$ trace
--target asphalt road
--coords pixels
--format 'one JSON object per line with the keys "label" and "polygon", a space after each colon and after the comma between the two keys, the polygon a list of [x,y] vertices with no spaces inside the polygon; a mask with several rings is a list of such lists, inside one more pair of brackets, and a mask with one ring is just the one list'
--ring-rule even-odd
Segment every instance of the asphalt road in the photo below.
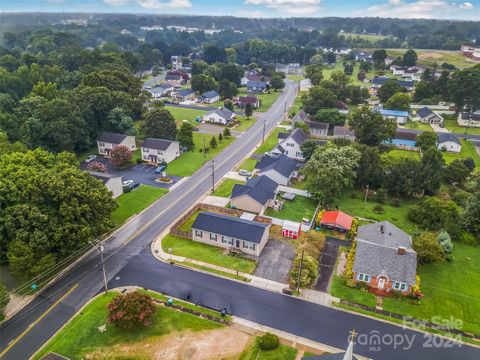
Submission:
{"label": "asphalt road", "polygon": [[[420,333],[401,329],[390,324],[365,318],[302,301],[298,299],[267,291],[229,280],[158,262],[150,252],[150,245],[153,239],[165,229],[211,187],[212,181],[210,164],[206,164],[192,176],[184,181],[145,211],[124,226],[108,240],[106,246],[105,261],[111,286],[134,285],[142,286],[195,302],[199,302],[216,309],[227,307],[234,315],[340,348],[345,348],[348,331],[354,329],[371,343],[365,345],[357,344],[355,352],[377,359],[480,359],[480,350],[469,346],[451,347],[440,338],[434,337],[433,343],[423,339]],[[36,299],[0,328],[0,353],[3,359],[27,359],[94,295],[103,290],[103,281],[101,269],[98,265],[98,255],[92,254],[54,284],[41,292]],[[257,122],[216,158],[216,179],[220,179],[225,173],[233,168],[261,140],[264,121],[268,131],[283,117],[284,103],[292,104],[297,86],[289,81],[286,89],[269,112],[262,114]],[[395,337],[404,344],[415,335],[413,345],[409,350],[385,344]],[[383,337],[383,343],[375,346],[378,336]],[[441,349],[428,345],[444,345]]]}

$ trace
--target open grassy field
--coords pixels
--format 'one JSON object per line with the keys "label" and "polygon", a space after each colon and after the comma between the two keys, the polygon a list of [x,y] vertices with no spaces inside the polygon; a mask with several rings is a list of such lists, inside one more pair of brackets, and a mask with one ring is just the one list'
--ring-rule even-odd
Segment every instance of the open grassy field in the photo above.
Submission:
{"label": "open grassy field", "polygon": [[302,75],[298,75],[288,74],[287,75],[286,77],[291,80],[296,81],[300,81],[306,78]]}
{"label": "open grassy field", "polygon": [[405,128],[410,129],[412,129],[424,131],[433,131],[433,128],[429,125],[431,124],[426,124],[416,121],[409,121],[405,124]]}
{"label": "open grassy field", "polygon": [[[435,263],[419,266],[417,271],[421,278],[421,289],[425,296],[420,304],[414,304],[410,299],[383,298],[383,309],[389,311],[411,316],[415,318],[430,321],[436,316],[447,319],[452,316],[463,321],[463,331],[480,334],[480,287],[470,285],[480,283],[480,246],[474,246],[455,243],[453,250],[454,261]],[[331,288],[332,295],[355,302],[375,307],[375,296],[367,292],[363,292],[359,289],[347,287],[340,278],[335,276]]]}
{"label": "open grassy field", "polygon": [[480,135],[480,128],[472,128],[474,127],[468,128],[459,126],[456,119],[449,118],[445,118],[445,127],[450,131],[457,134],[465,134],[465,131],[467,131],[467,134],[476,135]]}
{"label": "open grassy field", "polygon": [[[113,346],[122,344],[129,345],[136,342],[141,342],[151,338],[169,334],[175,331],[189,330],[194,331],[208,330],[221,328],[222,326],[214,322],[189,314],[177,311],[163,306],[159,306],[152,323],[148,327],[144,327],[133,330],[123,330],[107,323],[107,310],[107,305],[118,293],[111,292],[107,294],[102,294],[90,303],[78,314],[56,335],[46,345],[33,359],[39,359],[44,355],[50,352],[54,352],[74,360],[88,358],[87,354],[100,350],[108,353]],[[99,332],[98,327],[107,324],[107,329],[104,333]],[[137,359],[145,359],[139,353]]]}
{"label": "open grassy field", "polygon": [[340,34],[341,35],[348,39],[354,38],[358,38],[369,41],[375,41],[384,39],[387,36],[381,35],[361,34],[345,32]]}
{"label": "open grassy field", "polygon": [[246,273],[251,273],[254,269],[254,261],[238,257],[226,255],[224,254],[225,249],[218,247],[209,245],[178,237],[171,235],[167,235],[162,241],[162,249],[167,252],[170,247],[173,255],[177,255],[215,265]]}
{"label": "open grassy field", "polygon": [[388,156],[392,157],[396,159],[404,158],[409,159],[419,160],[420,158],[420,153],[415,151],[411,151],[398,149],[394,149],[386,153],[381,156]]}
{"label": "open grassy field", "polygon": [[235,184],[245,184],[245,182],[227,178],[218,186],[212,194],[214,196],[224,197],[228,198],[230,195]]}
{"label": "open grassy field", "polygon": [[180,125],[183,120],[188,120],[192,122],[196,120],[197,116],[202,116],[208,111],[204,110],[201,110],[185,108],[170,106],[165,106],[165,108],[173,115],[178,125],[179,123]]}
{"label": "open grassy field", "polygon": [[[436,64],[438,66],[442,65],[444,62],[447,63],[452,64],[459,68],[465,68],[473,66],[478,63],[466,57],[455,51],[441,50],[414,49],[418,57],[417,64],[425,66],[432,66]],[[399,56],[403,56],[407,49],[386,49],[389,57],[395,58]]]}
{"label": "open grassy field", "polygon": [[443,157],[446,163],[448,164],[452,162],[457,159],[464,159],[468,157],[471,157],[474,161],[476,165],[476,166],[480,166],[480,158],[477,152],[476,151],[475,146],[472,142],[465,140],[461,139],[462,146],[460,154],[449,153],[445,152],[443,153]]}
{"label": "open grassy field", "polygon": [[[193,136],[194,138],[195,148],[191,151],[183,153],[180,157],[169,163],[166,171],[168,175],[183,176],[190,176],[205,163],[218,155],[226,147],[236,139],[233,137],[226,139],[224,138],[222,142],[217,141],[217,147],[213,149],[208,145],[213,135],[194,132]],[[206,147],[210,149],[204,157],[204,153],[198,150],[203,149],[203,141],[205,140]]]}
{"label": "open grassy field", "polygon": [[[343,63],[340,61],[336,61],[335,66],[329,67],[325,67],[323,70],[323,75],[325,80],[329,80],[333,72],[339,71],[343,73],[344,71]],[[357,76],[359,72],[359,64],[357,64],[354,68],[352,75],[350,77],[351,82],[353,85],[362,86],[366,86],[368,85],[358,80]],[[373,71],[369,71],[371,72],[366,73],[366,77],[369,79],[373,78]]]}
{"label": "open grassy field", "polygon": [[[285,200],[283,209],[278,211],[268,208],[264,215],[286,220],[296,221],[300,222],[304,218],[311,220],[314,214],[317,204],[315,201],[310,198],[305,197],[297,195],[294,200]],[[282,199],[279,196],[278,199]]]}
{"label": "open grassy field", "polygon": [[273,129],[273,130],[267,138],[266,136],[264,143],[259,146],[255,152],[257,154],[263,154],[268,151],[270,151],[277,145],[278,141],[278,134],[281,132],[285,132],[285,128],[276,127],[278,128]]}
{"label": "open grassy field", "polygon": [[129,218],[135,214],[137,214],[167,193],[169,189],[160,188],[146,185],[142,185],[135,190],[121,195],[115,200],[119,206],[112,214],[112,219],[117,226],[122,224]]}

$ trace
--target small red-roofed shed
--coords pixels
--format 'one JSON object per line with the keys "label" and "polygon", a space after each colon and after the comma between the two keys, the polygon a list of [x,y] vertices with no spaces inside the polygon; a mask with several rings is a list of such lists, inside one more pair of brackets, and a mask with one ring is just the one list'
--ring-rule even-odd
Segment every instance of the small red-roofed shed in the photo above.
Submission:
{"label": "small red-roofed shed", "polygon": [[337,230],[343,232],[350,230],[354,218],[350,216],[341,211],[337,210],[335,211],[325,211],[322,216],[320,224],[328,228]]}

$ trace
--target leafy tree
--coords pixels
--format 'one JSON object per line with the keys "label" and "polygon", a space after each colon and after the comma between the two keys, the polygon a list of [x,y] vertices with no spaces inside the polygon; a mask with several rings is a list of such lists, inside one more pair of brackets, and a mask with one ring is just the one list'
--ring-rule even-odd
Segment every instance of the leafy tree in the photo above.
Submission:
{"label": "leafy tree", "polygon": [[129,330],[143,326],[145,327],[151,324],[157,308],[151,296],[147,294],[141,293],[138,291],[117,295],[108,305],[108,321],[122,329]]}
{"label": "leafy tree", "polygon": [[420,162],[416,160],[405,158],[398,159],[387,156],[382,159],[385,168],[384,179],[384,187],[391,193],[396,194],[394,195],[410,196],[417,193],[421,193],[423,189],[423,178],[421,175],[422,168]]}
{"label": "leafy tree", "polygon": [[338,125],[342,127],[345,123],[346,119],[346,115],[343,114],[338,111],[340,110],[334,109],[320,109],[315,113],[314,120],[317,121],[327,123],[334,126]]}
{"label": "leafy tree", "polygon": [[10,297],[8,293],[4,284],[0,283],[0,321],[3,320],[4,316],[5,309],[8,304],[10,300]]}
{"label": "leafy tree", "polygon": [[112,109],[109,113],[107,120],[108,124],[108,130],[113,132],[122,133],[130,135],[136,135],[136,129],[134,125],[133,119],[122,109],[117,107],[117,108]]}
{"label": "leafy tree", "polygon": [[357,77],[358,80],[363,82],[366,78],[366,74],[364,70],[362,70],[358,72]]}
{"label": "leafy tree", "polygon": [[231,135],[230,129],[227,127],[225,127],[223,131],[223,134],[224,138],[229,138]]}
{"label": "leafy tree", "polygon": [[306,188],[315,200],[319,202],[322,207],[327,208],[333,206],[344,189],[352,186],[356,175],[356,171],[361,154],[351,146],[339,147],[328,144],[329,145],[317,148],[310,159],[304,167],[304,171],[307,176],[306,184]]}
{"label": "leafy tree", "polygon": [[250,117],[254,114],[253,113],[254,108],[252,104],[251,103],[247,103],[245,106],[245,116]]}
{"label": "leafy tree", "polygon": [[421,159],[421,169],[422,167],[421,175],[423,179],[423,188],[427,194],[431,195],[437,192],[441,185],[442,174],[442,170],[445,164],[443,157],[442,152],[434,148],[429,148],[423,155]]}
{"label": "leafy tree", "polygon": [[409,111],[410,109],[411,98],[408,94],[401,92],[399,92],[390,97],[385,104],[385,108],[388,109],[398,110],[405,111]]}
{"label": "leafy tree", "polygon": [[358,142],[371,146],[378,146],[384,142],[392,139],[395,135],[396,126],[395,122],[384,118],[378,112],[372,112],[368,107],[364,106],[361,108],[356,110],[351,114],[351,118],[349,122],[350,127],[355,131],[355,135]]}
{"label": "leafy tree", "polygon": [[16,152],[24,152],[27,150],[26,146],[22,143],[20,142],[10,143],[6,134],[0,131],[0,155]]}
{"label": "leafy tree", "polygon": [[227,55],[224,49],[219,47],[215,45],[210,45],[205,47],[203,52],[204,54],[204,58],[207,63],[212,64],[217,62],[221,62],[225,63],[227,60]]}
{"label": "leafy tree", "polygon": [[438,242],[442,248],[445,255],[446,254],[447,255],[452,253],[453,248],[453,244],[450,236],[448,232],[441,230],[443,231],[440,231],[437,237]]}
{"label": "leafy tree", "polygon": [[480,109],[480,91],[480,64],[474,66],[474,67],[456,71],[452,75],[448,85],[451,99],[455,102],[457,109],[469,112],[469,111],[473,112],[476,110]]}
{"label": "leafy tree", "polygon": [[142,131],[146,137],[150,137],[169,140],[176,140],[177,130],[175,120],[172,115],[167,109],[163,108],[155,108],[148,111],[144,116],[144,121],[142,125]]}
{"label": "leafy tree", "polygon": [[413,242],[413,247],[417,254],[417,259],[420,264],[425,264],[435,262],[439,262],[444,260],[444,253],[442,247],[438,242],[436,234],[432,232],[425,232],[420,235],[416,237]]}
{"label": "leafy tree", "polygon": [[269,351],[278,348],[279,344],[279,339],[277,335],[270,333],[267,332],[266,334],[258,338],[258,342],[261,349],[261,350],[265,351]]}
{"label": "leafy tree", "polygon": [[131,161],[132,157],[132,152],[130,148],[124,145],[120,144],[120,145],[115,146],[112,150],[110,154],[110,161],[112,165],[117,167],[121,167],[125,165]]}
{"label": "leafy tree", "polygon": [[222,133],[219,133],[218,138],[219,142],[222,142],[223,141],[223,137]]}
{"label": "leafy tree", "polygon": [[275,75],[271,78],[270,83],[271,87],[276,91],[284,88],[285,87],[285,83],[283,79],[279,76],[277,75]]}
{"label": "leafy tree", "polygon": [[411,221],[418,224],[425,229],[434,231],[442,229],[448,230],[448,226],[451,222],[458,223],[460,219],[460,210],[456,204],[452,201],[446,201],[437,197],[427,197],[420,204],[412,206],[408,212],[408,216]]}
{"label": "leafy tree", "polygon": [[183,122],[179,130],[177,137],[177,141],[179,142],[180,146],[185,147],[189,150],[191,150],[194,148],[193,131],[193,127],[190,123],[186,122]]}
{"label": "leafy tree", "polygon": [[465,204],[465,208],[462,214],[462,219],[466,229],[476,236],[480,241],[480,221],[477,220],[480,219],[480,172],[477,171],[470,181],[467,188],[471,193],[467,199]]}
{"label": "leafy tree", "polygon": [[192,75],[197,75],[203,73],[208,67],[208,63],[202,60],[197,60],[192,62],[192,68],[191,66]]}
{"label": "leafy tree", "polygon": [[355,181],[356,181],[357,186],[364,188],[367,184],[372,188],[376,188],[382,185],[384,175],[384,171],[380,152],[378,148],[369,146],[362,144],[357,144],[354,145],[356,149],[360,152],[361,156],[358,163],[357,174]]}
{"label": "leafy tree", "polygon": [[332,90],[327,89],[321,86],[313,86],[307,94],[302,95],[302,101],[303,107],[306,112],[311,115],[316,114],[318,110],[328,108],[334,108],[336,105],[336,97]]}
{"label": "leafy tree", "polygon": [[428,150],[430,148],[436,148],[438,139],[438,137],[435,132],[430,131],[426,131],[417,136],[417,140],[416,145],[421,148],[424,152]]}
{"label": "leafy tree", "polygon": [[237,87],[241,87],[241,81],[244,75],[244,71],[242,67],[233,63],[228,63],[230,64],[223,65],[221,68],[220,79],[222,80],[226,80],[232,83]]}
{"label": "leafy tree", "polygon": [[97,161],[93,161],[88,164],[87,168],[89,171],[102,172],[102,173],[106,172],[106,166],[102,163]]}
{"label": "leafy tree", "polygon": [[365,74],[372,70],[372,66],[370,62],[364,61],[360,63],[359,68],[359,73],[362,72]]}
{"label": "leafy tree", "polygon": [[461,159],[456,159],[445,167],[443,171],[443,178],[447,183],[454,184],[460,184],[464,183],[470,174],[470,170],[466,167]]}
{"label": "leafy tree", "polygon": [[406,89],[398,84],[397,80],[395,79],[389,79],[378,89],[377,94],[377,95],[379,99],[382,103],[386,103],[394,94],[399,93],[405,93]]}
{"label": "leafy tree", "polygon": [[318,276],[318,261],[310,255],[305,254],[303,258],[303,263],[302,260],[301,254],[297,254],[297,257],[295,258],[292,270],[290,272],[290,288],[297,288],[298,277],[300,269],[300,262],[302,265],[302,270],[300,280],[300,287],[305,288],[311,287]]}
{"label": "leafy tree", "polygon": [[317,142],[314,140],[307,140],[302,144],[300,148],[305,159],[305,161],[311,160],[310,159],[315,151],[318,147],[319,146]]}
{"label": "leafy tree", "polygon": [[225,79],[224,79],[220,81],[219,86],[219,93],[222,98],[227,99],[232,98],[237,95],[238,89],[237,91],[237,86],[232,82],[229,81]]}
{"label": "leafy tree", "polygon": [[212,137],[209,143],[211,148],[216,148],[217,146],[217,142],[215,136],[212,136]]}
{"label": "leafy tree", "polygon": [[473,159],[474,158],[468,157],[465,159],[464,159],[463,163],[470,171],[470,172],[474,170],[475,168],[475,163]]}
{"label": "leafy tree", "polygon": [[214,78],[211,76],[204,74],[199,74],[197,75],[193,75],[191,79],[191,86],[192,90],[201,93],[217,89],[218,85]]}
{"label": "leafy tree", "polygon": [[305,74],[306,78],[310,79],[311,82],[313,86],[319,85],[323,78],[322,66],[321,65],[311,64],[312,65],[307,65],[305,69]]}
{"label": "leafy tree", "polygon": [[310,132],[310,131],[309,127],[307,123],[303,121],[297,121],[294,123],[294,127],[295,129],[297,128],[301,129],[307,136]]}
{"label": "leafy tree", "polygon": [[416,53],[413,49],[409,49],[403,54],[402,61],[403,66],[406,66],[411,67],[416,65],[416,62],[418,57]]}
{"label": "leafy tree", "polygon": [[373,61],[376,62],[384,62],[387,57],[387,53],[386,50],[382,49],[377,49],[373,52],[372,57]]}
{"label": "leafy tree", "polygon": [[232,101],[225,101],[224,103],[224,107],[232,111],[234,110],[234,106]]}

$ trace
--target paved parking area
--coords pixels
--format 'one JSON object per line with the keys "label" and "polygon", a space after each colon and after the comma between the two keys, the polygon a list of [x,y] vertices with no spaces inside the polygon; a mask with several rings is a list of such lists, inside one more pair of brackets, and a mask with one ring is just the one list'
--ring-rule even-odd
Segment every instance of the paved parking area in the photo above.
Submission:
{"label": "paved parking area", "polygon": [[295,256],[295,250],[293,246],[285,242],[270,239],[265,246],[259,258],[259,263],[254,274],[256,276],[270,280],[283,283],[288,283],[289,275]]}

